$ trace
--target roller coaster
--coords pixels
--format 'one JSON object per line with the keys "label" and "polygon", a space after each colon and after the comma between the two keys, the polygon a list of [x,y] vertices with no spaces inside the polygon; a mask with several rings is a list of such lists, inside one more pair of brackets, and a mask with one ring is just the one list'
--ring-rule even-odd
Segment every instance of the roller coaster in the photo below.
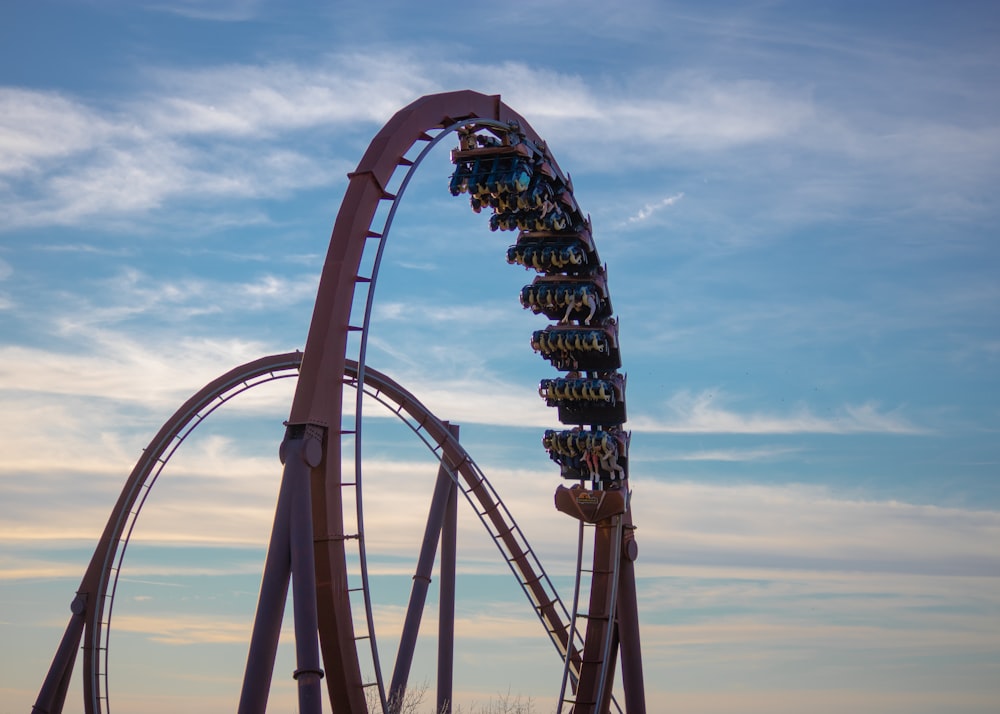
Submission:
{"label": "roller coaster", "polygon": [[[398,713],[403,704],[432,567],[440,545],[440,598],[437,712],[451,712],[455,582],[455,509],[459,492],[473,508],[523,592],[563,665],[556,711],[574,714],[645,714],[645,702],[634,569],[637,549],[632,518],[624,375],[606,271],[595,246],[591,222],[576,203],[572,182],[528,123],[496,96],[461,91],[425,96],[402,109],[376,134],[350,179],[334,226],[304,351],[264,357],[226,372],[186,401],[149,443],[125,484],[71,605],[71,617],[32,710],[33,714],[62,713],[78,652],[82,650],[84,707],[87,714],[109,713],[108,639],[118,581],[129,539],[150,490],[186,437],[214,411],[250,388],[277,379],[296,378],[296,388],[279,453],[283,471],[238,708],[240,714],[265,713],[289,584],[292,588],[296,661],[295,679],[300,714],[321,714],[324,699],[335,714]],[[541,380],[537,392],[566,428],[545,430],[540,441],[564,481],[555,489],[555,508],[578,521],[575,588],[569,605],[561,599],[527,539],[489,480],[458,441],[458,427],[437,417],[401,386],[365,363],[378,272],[397,207],[417,167],[439,142],[457,135],[448,190],[454,196],[467,196],[473,212],[487,214],[490,231],[517,231],[516,242],[507,249],[506,262],[537,273],[520,294],[521,306],[554,322],[530,335],[530,346],[563,375]],[[367,561],[362,482],[362,404],[366,398],[382,404],[411,428],[441,462],[391,679],[384,678],[375,630]],[[621,665],[622,702],[613,694],[616,666]],[[357,603],[365,622],[356,622],[352,612]],[[353,410],[344,400],[353,390]]]}

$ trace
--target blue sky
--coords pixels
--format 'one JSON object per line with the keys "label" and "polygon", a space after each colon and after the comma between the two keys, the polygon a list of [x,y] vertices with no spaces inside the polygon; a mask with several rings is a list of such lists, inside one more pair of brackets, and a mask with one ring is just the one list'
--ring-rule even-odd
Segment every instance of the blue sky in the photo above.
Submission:
{"label": "blue sky", "polygon": [[[618,316],[628,400],[645,672],[651,712],[995,712],[1000,693],[1000,295],[996,187],[1000,178],[1000,14],[991,2],[844,2],[514,2],[503,6],[245,1],[35,0],[0,7],[0,682],[0,714],[29,708],[66,621],[70,601],[115,498],[141,449],[171,413],[202,385],[240,362],[303,346],[327,241],[350,170],[391,113],[426,93],[466,88],[501,96],[545,138],[591,217]],[[520,309],[517,291],[532,275],[503,261],[513,234],[496,234],[447,190],[448,140],[421,167],[396,220],[379,283],[368,359],[462,429],[462,440],[506,501],[568,598],[574,525],[550,505],[559,476],[540,447],[541,431],[557,423],[535,394],[538,379],[554,375],[527,342],[545,320]],[[214,711],[235,705],[280,469],[275,455],[292,393],[286,381],[247,394],[196,432],[162,476],[135,532],[114,609],[111,699],[134,712]],[[462,517],[458,690],[465,706],[505,691],[521,693],[546,712],[558,691],[558,661],[477,521]],[[391,655],[436,466],[405,431],[371,410],[367,515],[383,651]],[[275,711],[293,709],[292,663],[283,651],[272,697]]]}

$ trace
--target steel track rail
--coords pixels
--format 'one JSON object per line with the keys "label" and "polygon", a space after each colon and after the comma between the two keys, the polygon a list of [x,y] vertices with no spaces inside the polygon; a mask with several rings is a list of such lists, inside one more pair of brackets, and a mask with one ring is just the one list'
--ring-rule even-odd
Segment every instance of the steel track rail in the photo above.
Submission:
{"label": "steel track rail", "polygon": [[[301,355],[300,351],[269,356],[238,367],[202,388],[171,416],[145,449],[129,477],[121,498],[109,518],[107,545],[96,550],[78,593],[95,596],[87,600],[96,604],[86,622],[84,681],[92,683],[85,697],[85,712],[93,714],[110,711],[108,654],[115,595],[126,552],[136,524],[151,490],[174,454],[197,427],[215,411],[245,391],[269,382],[297,376]],[[445,467],[495,543],[561,658],[578,650],[568,630],[569,615],[552,582],[504,502],[477,464],[447,430],[447,426],[406,390],[380,372],[368,368],[362,391],[404,422]],[[359,371],[356,362],[347,362],[345,375],[356,390]],[[40,711],[60,711],[53,707],[41,693],[36,708]],[[495,522],[504,523],[503,534],[498,534]],[[486,513],[501,514],[491,519]]]}
{"label": "steel track rail", "polygon": [[[367,347],[377,282],[384,252],[395,216],[404,194],[414,174],[433,148],[448,135],[470,124],[483,124],[506,128],[504,123],[478,118],[471,118],[455,122],[439,130],[429,129],[417,136],[412,144],[401,156],[389,178],[381,200],[391,202],[381,225],[375,225],[380,217],[377,210],[368,227],[367,235],[371,240],[365,241],[360,265],[366,265],[371,243],[377,243],[368,275],[358,275],[354,283],[355,299],[359,292],[364,294],[364,308],[360,328],[355,330],[359,337],[356,349],[357,380],[365,384]],[[355,512],[361,586],[371,658],[375,681],[362,686],[377,685],[380,704],[384,712],[388,707],[375,630],[369,583],[363,505],[363,478],[362,459],[363,437],[362,423],[364,390],[356,390],[355,405],[352,415],[351,428],[342,432],[342,437],[353,436],[354,480],[341,485],[352,485],[355,491]],[[425,144],[414,159],[404,158],[414,146]],[[403,174],[397,185],[397,176],[401,169]]]}
{"label": "steel track rail", "polygon": [[[312,505],[318,600],[325,604],[318,614],[319,641],[327,668],[327,690],[334,711],[367,712],[349,593],[340,590],[348,578],[343,488],[354,487],[357,533],[349,537],[357,542],[368,633],[374,670],[383,712],[386,702],[374,630],[365,546],[361,468],[363,388],[357,390],[352,424],[344,425],[344,387],[367,384],[365,359],[370,319],[379,266],[397,205],[414,171],[432,147],[448,134],[469,124],[501,130],[514,127],[537,146],[546,146],[526,121],[497,97],[464,91],[423,97],[400,111],[378,132],[350,178],[333,230],[297,381],[288,424],[321,435],[322,460],[313,469],[312,478],[326,487],[317,489]],[[422,426],[434,435],[442,462],[463,477],[465,497],[479,500],[484,510],[476,510],[500,547],[509,550],[507,559],[543,621],[560,628],[546,628],[564,658],[574,660],[576,630],[551,614],[564,605],[547,593],[547,577],[534,577],[534,552],[522,545],[523,535],[491,487],[454,439],[433,420]],[[87,702],[101,700],[100,664],[100,624],[107,598],[106,578],[133,505],[145,502],[141,486],[131,476],[104,534],[73,608],[74,617],[86,615],[84,659],[91,676],[84,679]],[[347,439],[353,438],[355,480],[344,481],[340,458]],[[639,673],[635,701],[642,700],[635,613],[630,613],[636,644],[633,671]],[[361,269],[373,238],[378,243],[367,274]],[[376,214],[389,201],[387,218],[377,226]],[[356,321],[354,307],[363,292],[364,308]],[[143,462],[152,470],[158,457],[144,455]],[[414,161],[407,155],[420,144],[424,147]],[[353,378],[347,366],[352,361],[357,366]],[[606,666],[598,676],[603,680],[608,672]],[[70,627],[85,627],[74,619]],[[169,440],[153,449],[168,448]],[[634,711],[644,711],[644,705],[636,704]],[[64,698],[65,691],[55,693],[56,699]],[[545,147],[554,168],[559,168]],[[215,382],[229,378],[238,368]],[[565,677],[576,678],[576,669]]]}

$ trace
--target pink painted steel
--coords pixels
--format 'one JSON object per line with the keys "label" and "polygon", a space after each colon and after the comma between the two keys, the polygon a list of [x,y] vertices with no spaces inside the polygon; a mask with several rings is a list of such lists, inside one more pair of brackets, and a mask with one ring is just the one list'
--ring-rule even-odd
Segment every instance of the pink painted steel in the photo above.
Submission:
{"label": "pink painted steel", "polygon": [[[343,370],[350,330],[349,320],[365,242],[371,238],[371,224],[381,201],[394,199],[386,190],[395,169],[407,163],[405,155],[415,143],[428,139],[427,131],[446,128],[457,121],[471,117],[516,123],[530,140],[544,144],[526,121],[496,97],[462,91],[423,97],[397,113],[374,138],[351,178],[332,233],[304,355],[300,378],[289,420],[291,424],[311,424],[328,428],[324,441],[325,468],[315,469],[313,473],[320,640],[328,673],[328,688],[334,711],[352,714],[366,711],[362,694],[362,682],[347,591],[346,553],[344,547],[343,515],[340,424],[343,407]],[[497,530],[514,555],[512,562],[520,570],[528,559],[510,533],[504,533],[502,519],[497,517]],[[632,669],[631,675],[640,681],[629,689],[641,692],[641,670]],[[600,557],[611,557],[599,542],[594,546]],[[538,605],[543,612],[553,604],[541,601]],[[617,642],[617,625],[607,622],[604,631],[614,627]],[[594,689],[611,692],[603,682]],[[627,659],[637,663],[638,651]],[[600,592],[607,583],[594,584]],[[629,714],[640,714],[644,709],[637,708]],[[601,712],[607,708],[603,702],[598,705]],[[608,603],[609,611],[614,611],[614,603]]]}
{"label": "pink painted steel", "polygon": [[422,97],[396,114],[375,136],[357,167],[349,176],[349,183],[333,229],[306,344],[298,386],[290,413],[290,422],[297,424],[311,423],[335,427],[340,424],[343,366],[354,283],[357,277],[365,242],[380,201],[387,198],[386,187],[395,169],[412,146],[426,137],[426,131],[444,128],[462,119],[473,117],[518,123],[529,138],[541,142],[522,117],[500,101],[499,96],[489,96],[470,91],[460,91]]}
{"label": "pink painted steel", "polygon": [[63,639],[64,645],[57,651],[33,709],[36,713],[57,714],[62,711],[66,691],[75,661],[76,647],[67,645],[74,640],[79,644],[82,634],[84,706],[86,714],[96,714],[99,710],[98,658],[101,654],[99,638],[113,559],[128,520],[128,515],[142,495],[142,489],[157,462],[167,452],[182,429],[195,415],[228,389],[259,376],[298,365],[302,356],[298,352],[261,358],[233,369],[208,384],[189,399],[172,415],[150,442],[130,474],[112,511],[73,601],[73,612]]}
{"label": "pink painted steel", "polygon": [[[439,610],[437,690],[436,714],[452,714],[453,696],[455,612],[457,569],[457,523],[458,489],[453,480],[450,485],[441,529],[440,578]],[[459,434],[457,425],[451,425],[453,438],[457,439]]]}
{"label": "pink painted steel", "polygon": [[604,679],[599,675],[605,667],[610,667],[612,673],[617,654],[615,631],[611,631],[612,639],[611,653],[604,653],[605,640],[614,624],[613,619],[616,608],[615,595],[617,584],[613,579],[616,574],[613,568],[605,565],[614,562],[614,532],[619,526],[620,515],[596,523],[594,554],[594,567],[590,595],[590,600],[580,675],[572,714],[603,714],[609,710],[612,692],[610,684],[613,679],[613,675]]}
{"label": "pink painted steel", "polygon": [[[445,128],[462,119],[477,118],[516,123],[530,140],[543,143],[523,118],[495,97],[467,91],[425,96],[397,113],[374,138],[351,179],[335,223],[322,275],[289,419],[290,425],[309,425],[323,429],[322,455],[309,474],[312,502],[319,634],[331,707],[336,714],[360,714],[367,712],[348,591],[345,538],[343,513],[340,436],[350,315],[364,246],[380,201],[391,200],[385,189],[396,167],[406,163],[405,155],[416,142],[429,139],[426,132]],[[114,510],[79,590],[83,599],[86,714],[94,714],[99,695],[94,660],[100,650],[94,639],[104,602],[93,594],[106,592],[110,559],[121,536],[129,509],[136,502],[149,462],[159,455],[148,450],[133,472]],[[485,517],[493,523],[539,613],[565,648],[571,645],[568,630],[531,566],[529,557],[507,526],[488,490],[482,486],[463,449],[433,420],[427,431],[442,447],[442,459],[465,478],[470,494],[483,504]],[[72,662],[54,661],[34,711],[58,713]],[[217,379],[187,402],[162,429],[153,443],[167,447],[163,439],[176,432],[177,424],[188,418],[194,402],[247,368],[246,364]],[[67,629],[67,637],[79,636],[79,614],[74,614]],[[641,692],[641,668],[631,672],[639,678],[639,686],[626,687]],[[645,704],[637,704],[628,714],[642,714]],[[412,402],[408,405],[419,412],[422,407]],[[262,358],[263,366],[274,358]]]}
{"label": "pink painted steel", "polygon": [[630,714],[642,714],[645,710],[645,698],[637,601],[637,591],[635,579],[634,562],[637,556],[637,550],[630,511],[625,514],[625,531],[622,547],[616,617],[621,660],[621,672],[625,703],[625,710]]}
{"label": "pink painted steel", "polygon": [[[399,714],[402,709],[427,595],[432,579],[433,567],[440,542],[442,582],[440,602],[443,609],[448,598],[445,590],[446,550],[453,556],[455,543],[445,542],[454,534],[446,531],[445,523],[455,499],[456,485],[447,469],[440,464],[416,567],[389,690],[388,707],[390,714]],[[452,581],[451,596],[451,618],[439,617],[439,646],[453,646],[454,610],[454,585]],[[459,432],[458,425],[451,424],[452,435],[457,439]],[[450,702],[451,692],[449,687],[447,697]],[[435,714],[442,714],[439,706]],[[454,561],[449,565],[454,570]]]}
{"label": "pink painted steel", "polygon": [[[59,714],[62,710],[82,635],[84,643],[84,711],[88,714],[97,714],[100,710],[92,683],[97,683],[96,659],[101,654],[96,640],[105,608],[94,606],[108,591],[112,562],[130,512],[137,505],[139,497],[152,472],[187,425],[196,420],[207,406],[214,403],[226,392],[261,376],[299,367],[302,355],[299,351],[262,358],[235,368],[203,387],[173,414],[149,443],[127,480],[120,497],[109,517],[104,534],[97,547],[71,606],[71,617],[32,711],[36,714]],[[421,425],[431,442],[440,445],[443,463],[463,480],[470,494],[502,533],[502,540],[532,601],[537,604],[541,619],[564,647],[568,644],[568,623],[563,622],[555,603],[549,600],[541,573],[535,572],[514,535],[501,516],[503,508],[445,422],[440,421],[408,391],[376,370],[367,369],[364,382],[389,399],[404,413]],[[287,582],[278,575],[270,607],[265,607],[276,646],[281,614]],[[253,654],[255,675],[266,671],[274,662],[273,648],[269,645]],[[358,379],[357,363],[349,359],[345,365],[345,379],[349,381]]]}
{"label": "pink painted steel", "polygon": [[320,641],[327,673],[327,686],[334,713],[357,714],[367,711],[348,590],[344,524],[343,511],[340,438],[344,373],[353,296],[364,249],[379,202],[392,199],[385,190],[396,168],[405,163],[405,154],[419,141],[426,140],[428,131],[446,128],[458,120],[471,117],[516,122],[530,132],[524,119],[500,101],[499,97],[467,91],[425,96],[398,112],[373,139],[356,170],[349,175],[349,184],[334,226],[321,278],[289,422],[326,427],[323,465],[312,472],[317,587]]}

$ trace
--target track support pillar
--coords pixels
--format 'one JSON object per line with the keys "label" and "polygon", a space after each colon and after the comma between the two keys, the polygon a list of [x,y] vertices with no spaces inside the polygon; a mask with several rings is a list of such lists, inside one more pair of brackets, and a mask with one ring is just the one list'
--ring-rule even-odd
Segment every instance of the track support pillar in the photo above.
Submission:
{"label": "track support pillar", "polygon": [[266,560],[238,712],[242,714],[264,714],[266,708],[289,583],[292,579],[297,666],[294,676],[298,690],[298,711],[302,714],[322,714],[322,670],[320,663],[311,499],[311,470],[320,464],[322,456],[322,432],[314,434],[318,427],[299,427],[289,426],[280,453],[284,468],[273,527]]}

